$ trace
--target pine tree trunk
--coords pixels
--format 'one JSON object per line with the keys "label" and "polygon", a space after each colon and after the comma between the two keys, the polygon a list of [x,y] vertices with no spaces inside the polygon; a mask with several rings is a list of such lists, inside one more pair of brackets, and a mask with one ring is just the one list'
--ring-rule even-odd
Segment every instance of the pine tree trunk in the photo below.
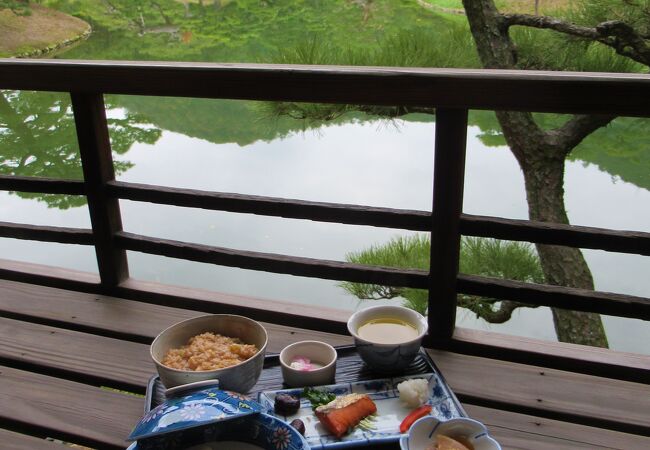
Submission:
{"label": "pine tree trunk", "polygon": [[[551,138],[550,133],[543,130],[537,125],[531,113],[509,112],[500,111],[497,115],[510,149],[519,163],[524,175],[530,220],[569,224],[564,204],[564,192],[563,188],[565,159],[571,149],[560,146]],[[516,69],[516,51],[501,17],[492,0],[462,0],[481,61],[486,68]],[[550,284],[589,289],[593,289],[593,279],[580,249],[537,244],[537,248],[546,281]],[[607,347],[606,335],[599,315],[552,308],[554,323],[559,341]]]}
{"label": "pine tree trunk", "polygon": [[[564,178],[566,150],[550,147],[544,141],[524,133],[527,129],[517,127],[522,122],[514,119],[522,113],[510,113],[498,112],[498,116],[509,144],[515,154],[522,155],[518,160],[524,176],[530,220],[565,224],[569,223],[564,202]],[[536,244],[545,278],[548,284],[594,290],[592,275],[580,249],[568,247]],[[596,314],[551,308],[558,340],[562,342],[568,342],[600,347],[608,347],[606,335],[600,316]]]}

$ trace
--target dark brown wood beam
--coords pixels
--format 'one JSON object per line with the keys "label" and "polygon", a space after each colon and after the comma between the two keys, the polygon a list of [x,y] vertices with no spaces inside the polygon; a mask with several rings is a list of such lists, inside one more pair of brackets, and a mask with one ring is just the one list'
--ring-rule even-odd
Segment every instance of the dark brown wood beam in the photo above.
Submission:
{"label": "dark brown wood beam", "polygon": [[620,231],[600,228],[540,222],[463,214],[461,217],[460,228],[462,234],[466,235],[518,241],[524,241],[555,245],[563,245],[572,247],[596,249],[617,252],[650,256],[650,233],[635,231]]}
{"label": "dark brown wood beam", "polygon": [[457,278],[459,266],[460,240],[459,222],[462,211],[465,165],[467,121],[467,110],[454,110],[438,108],[436,112],[435,146],[433,186],[432,226],[431,234],[429,292],[428,305],[429,335],[433,342],[451,339],[455,325],[457,302]]}
{"label": "dark brown wood beam", "polygon": [[66,227],[43,226],[37,225],[12,223],[8,222],[0,222],[0,237],[9,238],[50,242],[54,242],[68,244],[93,245],[94,241],[92,230]]}
{"label": "dark brown wood beam", "polygon": [[230,193],[213,192],[113,181],[108,183],[107,189],[110,195],[116,198],[160,204],[199,208],[297,219],[304,219],[317,221],[405,229],[419,231],[430,231],[431,213],[425,211],[407,210],[344,204],[318,202]]}
{"label": "dark brown wood beam", "polygon": [[77,180],[60,179],[40,177],[31,177],[8,175],[0,175],[0,190],[26,192],[54,194],[75,195],[85,195],[85,187],[83,181]]}
{"label": "dark brown wood beam", "polygon": [[144,236],[126,232],[118,232],[115,236],[115,244],[121,249],[206,263],[210,263],[230,267],[317,278],[364,283],[373,283],[391,286],[401,286],[419,288],[427,288],[427,272],[420,270],[368,266],[343,262],[239,250]]}
{"label": "dark brown wood beam", "polygon": [[0,59],[0,89],[68,91],[72,88],[81,93],[101,93],[282,101],[417,106],[433,106],[446,108],[531,111],[538,112],[612,114],[628,116],[650,116],[647,100],[650,96],[650,78],[645,74],[618,74],[499,70],[357,67],[247,64],[218,64],[212,63]]}
{"label": "dark brown wood beam", "polygon": [[97,274],[51,266],[10,260],[4,259],[0,259],[0,277],[1,279],[74,291],[93,293],[99,293],[101,290],[100,280]]}
{"label": "dark brown wood beam", "polygon": [[106,191],[106,183],[115,179],[109,134],[102,93],[71,92],[71,98],[81,158],[90,217],[95,238],[95,247],[101,283],[108,289],[112,288],[128,277],[128,265],[125,251],[117,248],[113,241],[115,233],[122,230],[121,214],[118,200],[110,197]]}
{"label": "dark brown wood beam", "polygon": [[460,274],[458,278],[458,292],[461,293],[503,300],[513,300],[533,305],[555,307],[564,309],[581,311],[646,320],[650,320],[650,298],[639,297],[621,294],[549,285],[534,284],[510,280],[470,275]]}
{"label": "dark brown wood beam", "polygon": [[650,355],[645,355],[589,346],[529,338],[490,331],[478,330],[457,327],[454,332],[453,339],[440,349],[476,356],[510,361],[525,364],[529,364],[597,376],[623,380],[646,384],[650,384]]}

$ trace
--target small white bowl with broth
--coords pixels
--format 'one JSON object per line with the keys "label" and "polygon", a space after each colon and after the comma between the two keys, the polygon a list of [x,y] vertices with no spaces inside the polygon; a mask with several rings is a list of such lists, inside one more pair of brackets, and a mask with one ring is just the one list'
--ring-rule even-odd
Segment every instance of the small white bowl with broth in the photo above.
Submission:
{"label": "small white bowl with broth", "polygon": [[369,367],[378,372],[387,373],[396,373],[408,367],[419,351],[422,340],[428,329],[428,324],[426,318],[414,310],[399,306],[374,306],[355,312],[347,322],[348,330],[355,340],[355,344],[361,358]]}

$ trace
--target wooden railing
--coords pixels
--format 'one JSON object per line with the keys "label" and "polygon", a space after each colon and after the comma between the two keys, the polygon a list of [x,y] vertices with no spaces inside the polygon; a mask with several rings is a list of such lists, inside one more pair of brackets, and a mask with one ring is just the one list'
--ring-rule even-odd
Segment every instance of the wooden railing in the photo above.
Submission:
{"label": "wooden railing", "polygon": [[[622,252],[650,256],[650,233],[621,231],[462,214],[467,116],[469,108],[543,112],[609,114],[650,117],[650,76],[635,74],[600,74],[479,70],[413,69],[173,63],[0,60],[0,89],[63,91],[71,94],[85,181],[0,176],[0,190],[87,196],[93,230],[8,223],[0,223],[0,237],[89,245],[95,245],[100,279],[96,282],[5,268],[0,271],[0,277],[126,297],[159,304],[245,313],[278,323],[345,333],[342,317],[315,317],[315,310],[306,307],[289,310],[261,304],[218,303],[205,298],[156,289],[129,278],[126,250],[246,269],[355,282],[429,289],[430,333],[427,344],[473,352],[490,351],[497,356],[498,346],[454,337],[456,297],[459,292],[538,305],[650,320],[650,298],[458,274],[460,236],[469,235]],[[436,107],[436,131],[432,212],[314,202],[116,182],[102,94],[120,94]],[[349,263],[230,249],[149,237],[122,231],[119,199],[170,205],[348,224],[407,229],[431,233],[431,266],[429,271],[366,266]],[[606,363],[588,364],[589,368],[623,378],[640,379],[637,367],[623,372]],[[578,370],[585,365],[579,358],[548,354],[544,361]],[[535,359],[543,352],[510,348],[503,354],[512,359]]]}

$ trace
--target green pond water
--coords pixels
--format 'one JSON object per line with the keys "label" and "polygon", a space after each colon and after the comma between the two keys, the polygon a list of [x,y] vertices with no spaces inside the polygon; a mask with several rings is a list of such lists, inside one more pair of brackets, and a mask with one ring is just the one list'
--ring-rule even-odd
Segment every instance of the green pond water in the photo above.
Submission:
{"label": "green pond water", "polygon": [[[434,117],[414,115],[391,121],[351,112],[332,122],[316,125],[286,117],[271,118],[265,105],[254,102],[120,96],[105,97],[118,180],[219,191],[422,210],[431,210]],[[59,54],[57,58],[94,59],[274,62],[282,49],[318,49],[309,43],[327,41],[334,49],[372,52],[388,37],[397,33],[441,33],[459,21],[422,9],[415,1],[241,0],[220,3],[159,1],[160,10],[148,2],[112,2],[114,10],[98,2],[44,2],[92,22],[94,32],[88,40]],[[410,232],[171,207],[122,201],[124,228],[135,233],[242,249],[345,261],[346,254],[387,242],[390,238]],[[648,120],[621,118],[589,137],[572,154],[566,170],[566,202],[571,222],[580,225],[650,231],[650,125]],[[68,96],[63,94],[4,91],[0,96],[0,174],[81,179],[81,168]],[[334,282],[205,265],[129,252],[129,264],[132,277],[247,296],[347,309],[365,306]],[[472,112],[470,118],[464,212],[515,218],[528,218],[522,174],[505,144],[492,112]],[[0,217],[2,221],[89,227],[88,211],[80,197],[1,192]],[[599,290],[650,296],[650,258],[589,250],[584,252]],[[96,272],[92,248],[0,239],[3,257]],[[506,324],[490,325],[464,310],[459,310],[458,325],[555,340],[549,308],[521,309]],[[650,353],[644,344],[650,337],[650,327],[642,321],[603,317],[611,348]],[[560,119],[548,116],[549,124]]]}

